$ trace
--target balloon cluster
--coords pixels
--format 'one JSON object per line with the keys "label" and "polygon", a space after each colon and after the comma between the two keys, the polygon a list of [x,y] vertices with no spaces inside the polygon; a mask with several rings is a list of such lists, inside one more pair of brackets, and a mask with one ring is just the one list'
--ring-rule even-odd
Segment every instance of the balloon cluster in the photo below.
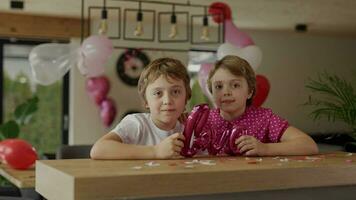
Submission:
{"label": "balloon cluster", "polygon": [[[213,20],[217,23],[224,23],[225,27],[224,35],[226,42],[218,47],[216,59],[220,60],[227,55],[235,55],[240,57],[246,60],[250,64],[252,68],[256,71],[260,65],[262,61],[262,52],[260,48],[256,45],[250,36],[236,27],[232,20],[230,7],[226,4],[221,2],[214,2],[209,7],[209,13],[213,16]],[[199,82],[203,92],[209,99],[213,102],[212,96],[208,88],[206,80],[209,73],[213,66],[213,62],[211,62],[211,57],[206,57],[206,62],[200,58],[199,60],[201,67],[198,76]],[[252,104],[256,106],[261,106],[268,96],[270,85],[267,78],[262,75],[257,75],[256,80],[257,83],[256,96],[255,96]],[[192,59],[196,60],[199,58],[196,57]]]}
{"label": "balloon cluster", "polygon": [[45,85],[50,85],[61,79],[73,66],[77,66],[81,74],[88,78],[86,88],[89,95],[100,108],[100,115],[104,125],[106,126],[110,126],[116,115],[116,110],[114,101],[111,99],[106,97],[110,87],[109,80],[102,74],[106,71],[104,67],[109,59],[113,51],[113,46],[111,41],[105,35],[94,35],[85,39],[80,47],[77,47],[70,44],[61,44],[51,43],[39,45],[32,49],[29,56],[29,61],[34,79],[38,84]]}
{"label": "balloon cluster", "polygon": [[87,77],[95,77],[103,74],[105,70],[104,66],[110,57],[113,51],[112,42],[105,36],[99,36],[95,35],[89,37],[83,41],[82,45],[78,47],[72,44],[45,43],[37,46],[32,49],[29,55],[29,60],[34,80],[41,85],[49,85],[54,83],[62,78],[73,66],[77,66],[82,74]]}
{"label": "balloon cluster", "polygon": [[100,115],[103,123],[106,127],[110,126],[115,118],[116,114],[116,109],[114,101],[110,98],[106,97],[110,89],[110,83],[106,76],[101,76],[99,77],[94,77],[87,79],[86,85],[86,89],[88,94],[96,105],[99,106],[100,110]]}
{"label": "balloon cluster", "polygon": [[0,142],[0,158],[1,162],[6,164],[15,169],[19,169],[22,170],[26,169],[30,167],[34,164],[38,157],[36,152],[34,148],[27,142],[23,140],[19,139],[6,139]]}
{"label": "balloon cluster", "polygon": [[203,132],[203,126],[205,125],[209,115],[209,108],[207,104],[202,104],[194,107],[191,113],[188,117],[186,123],[183,134],[185,137],[184,146],[181,151],[181,155],[185,157],[192,157],[199,151],[203,151],[208,150],[210,155],[226,154],[233,155],[239,155],[240,153],[235,143],[236,139],[245,133],[245,128],[237,126],[233,126],[226,130],[222,132],[220,130],[212,129],[208,131]]}

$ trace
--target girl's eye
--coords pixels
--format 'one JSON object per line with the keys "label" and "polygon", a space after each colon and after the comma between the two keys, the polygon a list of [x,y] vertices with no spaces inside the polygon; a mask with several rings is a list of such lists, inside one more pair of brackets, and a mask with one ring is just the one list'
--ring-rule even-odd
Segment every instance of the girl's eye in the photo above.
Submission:
{"label": "girl's eye", "polygon": [[232,86],[234,88],[240,88],[241,85],[238,83],[233,83]]}
{"label": "girl's eye", "polygon": [[220,84],[218,84],[213,87],[216,87],[214,88],[218,90],[222,89],[223,86]]}
{"label": "girl's eye", "polygon": [[172,92],[173,96],[179,96],[177,95],[181,94],[181,90],[179,89],[174,89]]}

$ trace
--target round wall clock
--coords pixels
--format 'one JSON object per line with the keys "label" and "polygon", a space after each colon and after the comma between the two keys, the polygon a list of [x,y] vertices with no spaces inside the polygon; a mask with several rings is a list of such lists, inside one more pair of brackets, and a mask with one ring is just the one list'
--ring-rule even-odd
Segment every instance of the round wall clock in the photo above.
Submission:
{"label": "round wall clock", "polygon": [[118,59],[117,63],[116,68],[118,75],[122,81],[128,85],[133,86],[137,86],[138,81],[141,73],[145,66],[149,64],[150,61],[146,54],[141,51],[137,49],[129,49],[122,53]]}

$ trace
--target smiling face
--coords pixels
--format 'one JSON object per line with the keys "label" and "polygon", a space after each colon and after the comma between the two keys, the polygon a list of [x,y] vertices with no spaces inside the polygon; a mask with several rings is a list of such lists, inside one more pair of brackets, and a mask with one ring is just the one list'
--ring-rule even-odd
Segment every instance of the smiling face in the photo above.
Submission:
{"label": "smiling face", "polygon": [[175,79],[171,77],[167,76],[161,75],[154,81],[148,85],[146,91],[145,90],[146,106],[150,109],[151,117],[156,126],[164,130],[170,130],[174,128],[180,115],[182,114],[185,108],[186,100],[186,91],[185,86],[183,80],[179,79]]}
{"label": "smiling face", "polygon": [[219,68],[211,78],[212,90],[212,94],[215,102],[218,108],[220,108],[220,113],[223,118],[227,120],[232,120],[244,113],[246,106],[246,101],[252,97],[252,93],[249,87],[246,79],[242,76],[238,76],[234,75],[227,69],[223,68]]}

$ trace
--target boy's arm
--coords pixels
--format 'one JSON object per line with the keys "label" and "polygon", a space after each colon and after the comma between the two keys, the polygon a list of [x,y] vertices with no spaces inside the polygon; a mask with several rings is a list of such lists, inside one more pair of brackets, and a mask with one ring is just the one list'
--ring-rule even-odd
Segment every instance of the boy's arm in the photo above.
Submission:
{"label": "boy's arm", "polygon": [[91,150],[90,155],[92,159],[155,159],[155,150],[154,146],[148,146],[138,145],[126,144],[122,142],[122,140],[116,133],[110,132],[99,139],[93,146]]}
{"label": "boy's arm", "polygon": [[123,143],[122,140],[116,133],[110,132],[98,140],[93,146],[91,150],[90,155],[92,159],[165,159],[169,158],[178,157],[182,147],[185,145],[183,143],[184,137],[182,134],[178,133],[173,134],[165,139],[160,143],[158,145],[152,146],[128,144]]}

